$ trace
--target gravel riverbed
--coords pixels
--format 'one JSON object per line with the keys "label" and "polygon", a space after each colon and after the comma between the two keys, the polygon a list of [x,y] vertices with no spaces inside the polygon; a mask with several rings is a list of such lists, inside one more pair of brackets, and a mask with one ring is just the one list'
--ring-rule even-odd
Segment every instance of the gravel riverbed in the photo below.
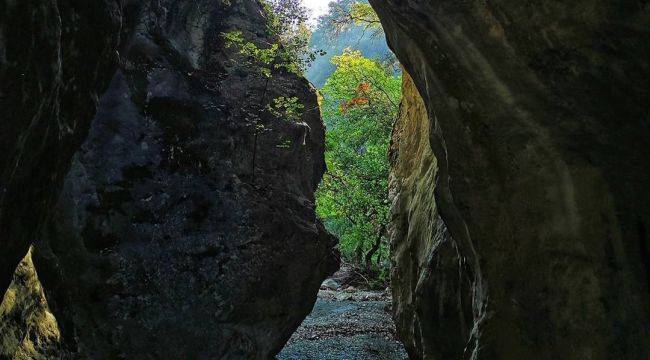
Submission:
{"label": "gravel riverbed", "polygon": [[276,356],[278,360],[364,360],[368,359],[389,360],[400,360],[408,358],[403,346],[395,337],[395,329],[391,316],[391,298],[386,292],[350,290],[321,290],[311,314],[307,317],[280,354]]}

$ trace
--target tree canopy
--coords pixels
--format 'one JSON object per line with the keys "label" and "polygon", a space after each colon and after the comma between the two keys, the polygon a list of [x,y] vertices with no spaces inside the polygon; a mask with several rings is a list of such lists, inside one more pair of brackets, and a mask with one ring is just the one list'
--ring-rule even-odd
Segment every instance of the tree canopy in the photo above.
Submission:
{"label": "tree canopy", "polygon": [[389,146],[392,124],[397,115],[401,94],[401,77],[378,61],[364,58],[359,51],[348,50],[332,59],[336,69],[322,89],[322,112],[327,127],[326,150],[326,160],[328,169],[317,195],[317,211],[330,231],[340,239],[340,251],[347,260],[370,267],[380,265],[381,259],[386,259],[387,251],[386,239],[389,216],[388,191],[388,177],[389,167],[387,154]]}
{"label": "tree canopy", "polygon": [[[311,51],[323,50],[323,56],[316,57],[305,72],[306,77],[319,89],[323,87],[327,78],[334,72],[335,68],[331,61],[333,56],[341,55],[346,48],[351,47],[360,51],[366,57],[395,63],[396,59],[386,44],[386,40],[379,22],[371,19],[376,19],[376,15],[366,0],[336,0],[329,3],[328,12],[319,18],[318,23],[311,36],[310,45]],[[368,19],[374,22],[364,22],[352,20],[352,16],[361,19]],[[369,16],[359,16],[365,14]]]}

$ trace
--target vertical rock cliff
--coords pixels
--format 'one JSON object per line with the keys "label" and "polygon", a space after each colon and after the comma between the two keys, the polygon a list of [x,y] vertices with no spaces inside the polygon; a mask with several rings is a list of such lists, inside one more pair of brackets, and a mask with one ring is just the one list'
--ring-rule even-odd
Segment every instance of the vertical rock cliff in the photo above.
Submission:
{"label": "vertical rock cliff", "polygon": [[[370,0],[383,22],[389,43],[412,78],[426,105],[426,117],[407,80],[402,120],[398,122],[393,142],[393,183],[394,218],[393,241],[395,310],[400,334],[414,359],[645,359],[650,357],[650,339],[647,325],[650,317],[650,259],[647,229],[650,219],[649,122],[650,110],[650,8],[646,1],[480,1]],[[432,155],[420,144],[428,142]]]}
{"label": "vertical rock cliff", "polygon": [[[195,359],[268,359],[278,352],[311,309],[321,281],[338,267],[334,241],[314,214],[314,191],[324,172],[324,132],[315,92],[304,78],[277,68],[267,82],[255,64],[225,43],[223,32],[240,31],[245,38],[261,46],[276,41],[267,31],[267,19],[258,1],[170,1],[142,2],[124,9],[124,15],[133,25],[123,37],[117,71],[111,71],[110,84],[99,100],[96,114],[85,112],[92,120],[88,135],[74,158],[54,210],[43,227],[33,253],[34,264],[60,332],[62,350],[45,347],[44,351],[58,351],[63,358],[122,359],[190,358]],[[296,96],[305,107],[300,120],[284,119],[266,108],[273,98]],[[0,321],[6,330],[16,323],[5,316]],[[14,282],[12,289],[35,291]],[[14,354],[26,351],[20,345]]]}
{"label": "vertical rock cliff", "polygon": [[[462,266],[462,260],[459,256],[457,245],[450,237],[447,228],[439,215],[434,190],[439,166],[429,144],[429,127],[428,114],[423,100],[408,73],[403,74],[403,98],[398,119],[393,130],[390,153],[391,170],[390,183],[390,198],[392,205],[390,237],[393,264],[391,278],[394,314],[399,337],[411,354],[418,354],[432,348],[439,353],[445,353],[444,348],[462,347],[464,340],[461,336],[440,341],[435,335],[441,332],[455,333],[468,330],[460,328],[465,325],[465,317],[472,314],[463,312],[469,299],[459,291],[459,282],[468,282],[467,275]],[[440,303],[432,306],[431,297],[440,296]],[[444,319],[454,317],[458,320],[442,324]]]}
{"label": "vertical rock cliff", "polygon": [[75,1],[52,1],[32,0],[24,1],[2,0],[0,4],[0,294],[4,294],[16,267],[28,250],[50,213],[70,164],[70,159],[83,141],[96,108],[99,95],[105,90],[118,63],[116,51],[122,34],[129,27],[129,21],[122,16],[121,1],[99,0],[90,5]]}

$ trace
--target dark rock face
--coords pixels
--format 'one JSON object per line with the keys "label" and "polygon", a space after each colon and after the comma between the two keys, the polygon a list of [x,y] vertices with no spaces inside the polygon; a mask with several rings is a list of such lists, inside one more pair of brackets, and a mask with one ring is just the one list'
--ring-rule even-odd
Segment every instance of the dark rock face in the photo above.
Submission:
{"label": "dark rock face", "polygon": [[[220,33],[237,29],[262,39],[266,23],[256,2],[244,1],[215,6],[213,1],[194,2],[172,2],[164,8],[168,13],[142,19],[141,29],[134,35],[126,53],[123,70],[117,73],[103,98],[89,136],[75,160],[64,189],[49,242],[67,287],[76,291],[69,293],[70,302],[58,314],[74,314],[62,322],[72,324],[80,356],[91,358],[253,358],[266,359],[275,354],[310,311],[321,281],[336,268],[335,243],[315,217],[313,193],[324,171],[323,147],[324,135],[315,93],[302,78],[286,73],[276,73],[265,91],[262,79],[256,78],[254,68],[237,65],[236,49],[226,50]],[[302,120],[312,128],[304,146],[301,126],[273,116],[261,107],[262,97],[297,96],[307,108]],[[261,123],[265,128],[254,151],[253,131]],[[257,166],[252,174],[253,155]]]}
{"label": "dark rock face", "polygon": [[[650,9],[647,2],[591,0],[569,2],[505,0],[485,2],[474,1],[370,0],[382,19],[390,44],[414,80],[428,111],[429,142],[435,160],[407,161],[415,157],[426,158],[417,146],[419,126],[398,124],[393,147],[395,161],[393,185],[395,207],[393,247],[396,268],[393,281],[398,330],[413,358],[440,359],[647,359],[650,355],[648,324],[650,314],[648,225],[650,221],[648,122],[650,114]],[[406,106],[417,112],[416,105],[407,99]]]}
{"label": "dark rock face", "polygon": [[[34,263],[61,332],[64,358],[101,359],[243,359],[268,359],[278,352],[313,306],[321,281],[338,267],[334,240],[315,217],[313,193],[324,172],[324,131],[314,90],[299,76],[277,70],[268,82],[232,48],[227,48],[221,33],[233,30],[242,31],[245,37],[259,43],[272,40],[266,33],[266,21],[258,1],[168,1],[149,2],[124,10],[133,25],[120,50],[120,64],[100,102],[87,139],[75,156],[53,215],[34,250]],[[279,96],[298,97],[306,107],[300,123],[276,117],[265,106]]]}
{"label": "dark rock face", "polygon": [[72,156],[83,141],[96,108],[98,97],[106,88],[117,65],[116,51],[122,31],[128,27],[128,21],[122,18],[122,7],[120,1],[104,0],[89,3],[74,1],[45,1],[35,0],[21,1],[1,0],[0,6],[0,294],[4,294],[20,261],[25,255],[55,201]]}

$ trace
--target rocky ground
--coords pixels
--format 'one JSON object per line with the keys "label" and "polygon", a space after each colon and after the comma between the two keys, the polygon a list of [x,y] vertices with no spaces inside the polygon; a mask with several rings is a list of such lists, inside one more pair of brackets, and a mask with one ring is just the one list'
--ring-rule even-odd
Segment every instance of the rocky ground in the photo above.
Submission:
{"label": "rocky ground", "polygon": [[386,291],[364,291],[351,286],[344,290],[338,289],[330,289],[325,285],[319,293],[317,301],[311,314],[306,318],[277,359],[282,360],[355,360],[370,359],[399,360],[408,358],[403,346],[395,337],[395,329],[391,315],[391,297]]}

